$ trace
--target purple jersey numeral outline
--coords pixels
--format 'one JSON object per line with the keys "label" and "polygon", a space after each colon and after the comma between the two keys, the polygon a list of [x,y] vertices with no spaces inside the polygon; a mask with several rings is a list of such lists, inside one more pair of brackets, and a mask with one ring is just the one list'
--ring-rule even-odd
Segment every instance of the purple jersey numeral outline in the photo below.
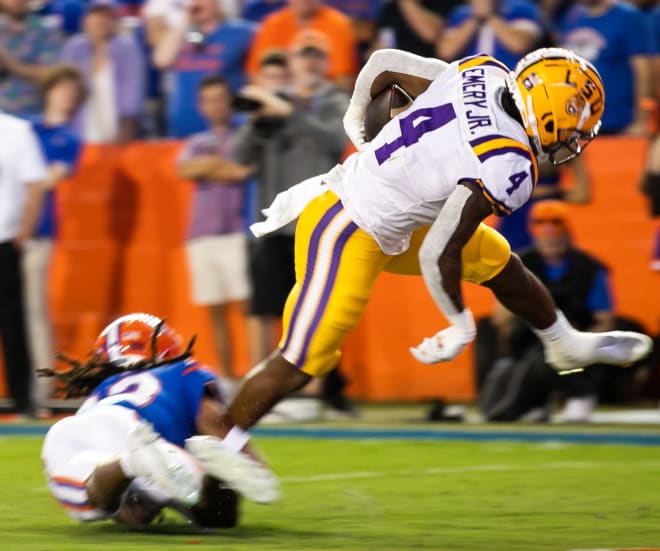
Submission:
{"label": "purple jersey numeral outline", "polygon": [[[434,107],[427,107],[418,109],[399,119],[399,123],[401,135],[393,141],[385,143],[374,152],[379,165],[382,165],[386,161],[398,150],[403,147],[408,147],[418,142],[424,134],[434,131],[442,127],[456,118],[456,114],[452,104],[450,103]],[[415,123],[420,119],[424,119],[416,125]]]}

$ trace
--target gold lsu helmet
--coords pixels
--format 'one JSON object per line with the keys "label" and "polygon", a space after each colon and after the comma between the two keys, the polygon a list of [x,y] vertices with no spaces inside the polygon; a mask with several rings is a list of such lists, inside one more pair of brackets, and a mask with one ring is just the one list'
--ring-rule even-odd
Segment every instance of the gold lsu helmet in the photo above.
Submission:
{"label": "gold lsu helmet", "polygon": [[593,65],[570,50],[559,48],[544,48],[533,51],[520,60],[513,71],[507,76],[506,83],[520,113],[528,136],[538,155],[545,154],[553,164],[558,165],[576,157],[598,133],[604,108],[605,95],[601,77]]}

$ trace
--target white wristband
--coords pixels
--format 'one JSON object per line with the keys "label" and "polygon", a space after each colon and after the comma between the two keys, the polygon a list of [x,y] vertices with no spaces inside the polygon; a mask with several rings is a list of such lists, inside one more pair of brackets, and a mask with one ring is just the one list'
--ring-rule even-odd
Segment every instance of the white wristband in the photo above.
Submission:
{"label": "white wristband", "polygon": [[452,314],[447,316],[447,317],[451,324],[462,332],[468,340],[467,342],[470,342],[476,334],[476,328],[471,310],[466,308],[458,314]]}
{"label": "white wristband", "polygon": [[228,433],[222,441],[224,445],[228,447],[232,451],[237,453],[240,452],[247,443],[249,439],[249,433],[237,426],[234,426]]}

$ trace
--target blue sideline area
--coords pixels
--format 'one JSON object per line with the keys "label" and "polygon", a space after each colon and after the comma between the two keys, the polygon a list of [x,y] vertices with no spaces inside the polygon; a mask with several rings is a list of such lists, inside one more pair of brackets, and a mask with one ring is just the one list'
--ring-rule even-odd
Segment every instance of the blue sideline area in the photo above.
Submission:
{"label": "blue sideline area", "polygon": [[[660,433],[645,433],[604,431],[590,432],[583,431],[527,430],[501,430],[497,429],[483,430],[398,429],[332,428],[288,427],[283,428],[265,427],[254,430],[255,436],[274,438],[298,438],[348,440],[367,439],[390,440],[456,441],[479,442],[504,441],[527,443],[553,442],[579,444],[627,445],[637,446],[660,446]],[[28,424],[8,423],[0,425],[0,436],[44,436],[50,425],[38,424]]]}

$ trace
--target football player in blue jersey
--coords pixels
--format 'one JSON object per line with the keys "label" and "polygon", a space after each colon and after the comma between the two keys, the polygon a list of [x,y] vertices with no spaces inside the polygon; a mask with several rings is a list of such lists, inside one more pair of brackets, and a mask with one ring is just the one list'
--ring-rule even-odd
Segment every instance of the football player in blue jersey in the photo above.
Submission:
{"label": "football player in blue jersey", "polygon": [[[222,434],[219,423],[224,408],[222,392],[215,374],[192,359],[192,340],[184,349],[182,339],[164,320],[149,314],[131,314],[114,320],[100,335],[88,360],[82,363],[64,357],[73,367],[66,372],[42,371],[42,376],[55,376],[63,382],[68,396],[89,396],[74,416],[63,419],[52,426],[43,443],[42,457],[50,491],[71,516],[84,522],[111,518],[120,523],[136,525],[148,524],[165,507],[173,507],[200,527],[232,527],[238,520],[238,496],[217,473],[216,464],[222,460],[213,454],[213,444]],[[260,487],[259,501],[270,502],[278,497],[277,481],[252,450],[251,460],[256,470],[263,475],[259,483],[272,489],[267,496]],[[250,498],[250,491],[242,493]]]}

